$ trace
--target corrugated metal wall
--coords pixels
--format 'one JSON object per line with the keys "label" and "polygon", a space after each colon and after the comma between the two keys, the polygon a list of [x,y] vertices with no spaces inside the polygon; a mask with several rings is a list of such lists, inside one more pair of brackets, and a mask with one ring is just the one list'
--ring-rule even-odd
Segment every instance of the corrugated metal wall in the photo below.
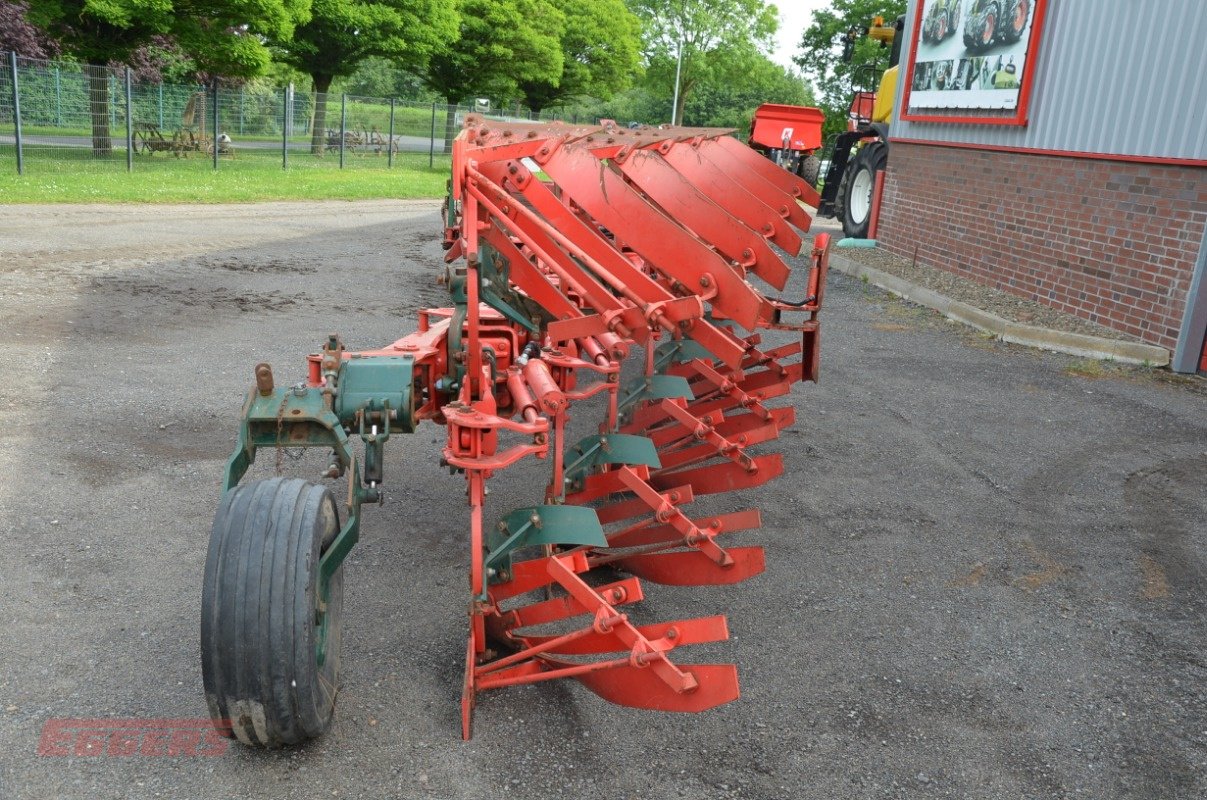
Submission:
{"label": "corrugated metal wall", "polygon": [[[1124,155],[1207,160],[1207,3],[1202,0],[1049,0],[1027,127],[892,121],[891,137],[898,138]],[[902,61],[909,59],[915,16],[923,0],[909,0]],[[905,80],[900,82],[895,109],[900,109]]]}

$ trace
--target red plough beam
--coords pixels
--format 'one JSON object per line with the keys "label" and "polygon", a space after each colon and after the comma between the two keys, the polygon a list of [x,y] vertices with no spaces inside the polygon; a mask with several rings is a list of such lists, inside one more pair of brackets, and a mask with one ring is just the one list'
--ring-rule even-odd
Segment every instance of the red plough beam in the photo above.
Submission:
{"label": "red plough beam", "polygon": [[[380,350],[349,354],[335,335],[310,362],[309,382],[287,390],[275,388],[266,364],[258,368],[239,447],[232,459],[223,509],[240,509],[239,480],[258,447],[334,442],[329,479],[349,473],[349,521],[333,540],[324,539],[316,610],[319,670],[330,668],[327,627],[341,562],[356,539],[361,501],[380,498],[382,445],[392,430],[408,432],[425,420],[447,426],[442,464],[466,475],[471,521],[470,613],[462,701],[463,736],[469,737],[475,700],[486,690],[569,677],[616,704],[665,711],[700,712],[739,697],[736,666],[683,660],[689,646],[728,639],[727,621],[720,615],[639,625],[628,614],[650,583],[678,586],[736,584],[765,571],[763,548],[733,545],[734,534],[760,527],[759,511],[739,508],[711,514],[692,507],[697,498],[757,487],[785,471],[781,455],[763,449],[796,420],[793,407],[773,404],[798,382],[817,380],[821,309],[828,262],[829,236],[815,236],[805,274],[782,301],[792,275],[781,253],[798,256],[818,197],[812,188],[719,129],[637,129],[493,122],[471,116],[455,142],[444,242],[452,307],[422,311],[417,331]],[[215,719],[232,718],[238,738],[272,744],[309,738],[272,721],[272,701],[243,698],[244,680],[226,692],[221,616],[227,608],[216,601],[203,634],[207,692]],[[487,520],[485,502],[490,476],[533,457],[549,465],[549,482],[533,504]],[[599,414],[590,436],[570,436],[568,418],[581,412]],[[268,728],[257,718],[240,724],[238,709],[267,703]],[[232,524],[222,510],[213,534],[222,554],[234,551],[219,539]],[[348,444],[356,432],[364,442],[363,468]],[[790,331],[766,345],[759,331]]]}

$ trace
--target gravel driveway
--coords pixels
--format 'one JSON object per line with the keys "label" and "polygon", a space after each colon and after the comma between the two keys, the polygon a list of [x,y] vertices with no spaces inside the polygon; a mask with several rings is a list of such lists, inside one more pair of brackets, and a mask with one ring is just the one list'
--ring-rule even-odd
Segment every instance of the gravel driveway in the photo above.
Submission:
{"label": "gravel driveway", "polygon": [[[360,543],[347,565],[344,687],[333,730],[311,746],[268,754],[234,746],[220,756],[38,756],[39,738],[48,720],[64,718],[196,718],[205,715],[198,654],[199,594],[209,523],[252,364],[270,360],[282,381],[302,375],[302,357],[336,329],[352,348],[381,344],[411,329],[414,309],[440,301],[437,204],[377,202],[187,207],[0,207],[0,324],[8,350],[0,391],[0,529],[5,547],[0,598],[0,798],[533,798],[1200,798],[1207,794],[1207,573],[1207,394],[1200,383],[1167,384],[1137,370],[1090,380],[1075,360],[990,342],[835,274],[826,299],[822,382],[793,392],[799,420],[782,441],[788,474],[736,501],[764,508],[764,528],[743,537],[768,548],[768,572],[742,586],[701,589],[650,588],[644,606],[659,620],[726,612],[734,641],[704,649],[702,659],[740,664],[742,700],[700,716],[661,715],[610,706],[576,685],[548,684],[485,695],[470,743],[457,738],[467,556],[463,482],[437,467],[439,430],[430,427],[388,449],[386,506],[368,509]],[[539,488],[504,484],[501,494],[535,498]]]}

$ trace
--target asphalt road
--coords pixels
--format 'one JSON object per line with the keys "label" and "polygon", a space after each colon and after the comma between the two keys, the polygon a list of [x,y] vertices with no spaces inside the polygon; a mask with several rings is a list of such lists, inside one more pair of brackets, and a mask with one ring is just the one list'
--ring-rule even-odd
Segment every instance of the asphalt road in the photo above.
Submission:
{"label": "asphalt road", "polygon": [[[282,381],[302,375],[302,356],[338,329],[352,348],[379,344],[411,329],[414,309],[440,300],[438,213],[434,203],[383,203],[199,207],[0,207],[0,323],[8,349],[0,391],[0,525],[4,550],[0,599],[0,797],[7,798],[565,798],[1199,798],[1207,794],[1207,609],[1203,555],[1207,540],[1207,395],[1201,382],[1172,383],[1135,371],[1099,378],[1074,359],[996,344],[835,274],[826,297],[822,382],[793,392],[799,422],[775,445],[786,455],[787,475],[724,504],[762,507],[765,525],[742,540],[767,546],[768,571],[743,585],[700,590],[649,586],[642,613],[654,620],[727,613],[734,640],[704,649],[699,660],[739,663],[744,694],[738,702],[698,716],[666,715],[612,707],[574,684],[542,685],[485,695],[470,743],[457,738],[467,552],[463,480],[437,468],[439,429],[399,438],[386,459],[388,500],[369,514],[347,567],[343,689],[333,730],[310,746],[270,754],[234,746],[220,756],[38,756],[39,737],[50,719],[194,719],[205,714],[198,654],[199,597],[209,523],[252,364],[270,360]],[[499,513],[540,496],[539,474],[501,475],[490,507]]]}

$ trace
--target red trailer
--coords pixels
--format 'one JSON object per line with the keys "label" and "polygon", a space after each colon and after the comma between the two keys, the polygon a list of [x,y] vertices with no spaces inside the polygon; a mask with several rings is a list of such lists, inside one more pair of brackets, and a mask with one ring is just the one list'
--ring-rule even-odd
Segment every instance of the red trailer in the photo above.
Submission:
{"label": "red trailer", "polygon": [[798,175],[812,186],[816,187],[820,168],[820,161],[815,154],[822,144],[823,113],[818,108],[766,103],[758,107],[753,117],[749,145],[789,171]]}

